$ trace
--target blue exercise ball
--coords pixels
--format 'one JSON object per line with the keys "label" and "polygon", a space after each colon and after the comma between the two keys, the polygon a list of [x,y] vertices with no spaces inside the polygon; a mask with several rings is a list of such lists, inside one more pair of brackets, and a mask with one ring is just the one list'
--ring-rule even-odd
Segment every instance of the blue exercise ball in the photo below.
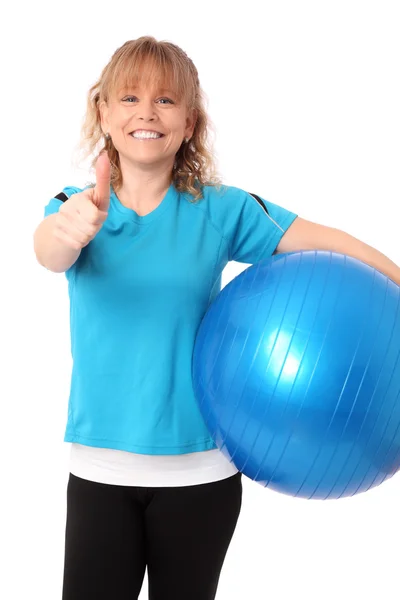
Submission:
{"label": "blue exercise ball", "polygon": [[275,255],[247,268],[221,291],[208,309],[199,327],[193,354],[193,386],[201,413],[216,444],[244,475],[266,487],[296,497],[322,499],[348,497],[376,486],[395,474],[400,468],[400,331],[399,286],[379,271],[360,261],[342,254],[324,251],[303,251]]}

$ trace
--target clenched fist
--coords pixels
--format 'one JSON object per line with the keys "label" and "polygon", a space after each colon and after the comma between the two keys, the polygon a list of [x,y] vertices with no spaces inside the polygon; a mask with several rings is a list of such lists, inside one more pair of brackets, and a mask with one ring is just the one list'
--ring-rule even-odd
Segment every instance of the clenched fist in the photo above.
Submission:
{"label": "clenched fist", "polygon": [[60,208],[55,219],[54,236],[60,240],[69,247],[79,250],[86,246],[98,233],[107,217],[109,208],[110,198],[110,162],[107,153],[104,153],[98,157],[96,165],[96,186],[72,195]]}

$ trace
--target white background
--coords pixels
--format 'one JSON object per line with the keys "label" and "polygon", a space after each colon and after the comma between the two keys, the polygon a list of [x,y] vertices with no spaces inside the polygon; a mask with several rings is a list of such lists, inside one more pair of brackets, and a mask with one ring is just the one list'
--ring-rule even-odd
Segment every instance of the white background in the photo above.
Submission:
{"label": "white background", "polygon": [[[400,4],[396,1],[279,1],[125,2],[118,0],[105,3],[86,0],[82,2],[20,2],[2,9],[1,67],[2,215],[0,226],[2,291],[1,322],[1,554],[0,596],[5,600],[61,600],[69,444],[63,443],[71,367],[67,283],[64,275],[51,273],[37,263],[33,251],[33,232],[43,217],[44,205],[67,185],[83,186],[91,174],[72,165],[88,90],[118,47],[128,40],[148,34],[180,45],[196,64],[208,101],[208,111],[216,127],[216,151],[223,182],[251,191],[310,220],[342,229],[377,248],[400,265],[398,222],[400,138]],[[310,501],[290,498],[265,489],[245,477],[242,512],[221,575],[217,600],[256,599],[300,599],[315,600],[376,598],[399,600],[400,474],[361,496],[335,501]],[[232,262],[224,272],[224,284],[246,267]],[[146,579],[139,599],[147,598]]]}

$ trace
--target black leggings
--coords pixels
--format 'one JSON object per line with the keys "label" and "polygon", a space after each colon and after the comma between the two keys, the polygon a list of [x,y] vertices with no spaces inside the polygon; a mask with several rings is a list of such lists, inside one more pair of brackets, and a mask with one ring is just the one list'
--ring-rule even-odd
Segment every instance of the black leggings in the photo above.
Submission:
{"label": "black leggings", "polygon": [[139,487],[103,484],[82,479],[70,473],[67,490],[67,509],[63,593],[62,600],[136,600],[141,590],[146,568],[148,573],[149,600],[211,600],[215,598],[221,569],[239,517],[242,499],[242,487],[241,472],[228,478],[210,483],[179,487]]}

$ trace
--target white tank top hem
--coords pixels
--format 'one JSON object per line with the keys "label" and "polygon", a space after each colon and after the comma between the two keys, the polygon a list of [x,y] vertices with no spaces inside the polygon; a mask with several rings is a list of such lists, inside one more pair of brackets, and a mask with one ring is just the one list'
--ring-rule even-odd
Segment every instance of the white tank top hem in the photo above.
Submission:
{"label": "white tank top hem", "polygon": [[83,445],[72,442],[69,463],[69,471],[76,476],[91,481],[114,485],[148,487],[176,487],[196,485],[218,481],[235,475],[238,470],[222,451],[216,449],[177,455],[152,455],[138,454],[125,451]]}

